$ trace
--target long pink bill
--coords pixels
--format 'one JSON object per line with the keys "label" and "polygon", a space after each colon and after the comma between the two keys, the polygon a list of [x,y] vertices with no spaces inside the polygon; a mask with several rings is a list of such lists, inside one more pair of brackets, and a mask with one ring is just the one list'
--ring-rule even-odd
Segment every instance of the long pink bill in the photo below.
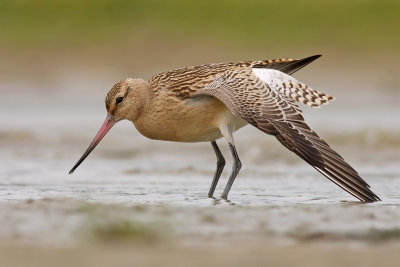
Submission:
{"label": "long pink bill", "polygon": [[103,138],[112,127],[114,126],[115,122],[110,116],[107,116],[106,119],[101,127],[99,131],[87,149],[78,161],[69,172],[69,174],[72,174],[75,170],[85,159],[97,145]]}

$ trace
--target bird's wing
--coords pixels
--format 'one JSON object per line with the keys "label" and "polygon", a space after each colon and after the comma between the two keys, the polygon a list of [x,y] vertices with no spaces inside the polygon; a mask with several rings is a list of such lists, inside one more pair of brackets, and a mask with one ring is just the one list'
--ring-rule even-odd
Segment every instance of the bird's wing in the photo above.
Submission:
{"label": "bird's wing", "polygon": [[258,61],[251,61],[243,62],[246,64],[240,63],[236,65],[241,66],[245,66],[255,68],[263,68],[279,70],[280,71],[288,74],[292,74],[297,71],[309,64],[320,57],[322,56],[320,55],[315,55],[300,59],[270,59]]}
{"label": "bird's wing", "polygon": [[295,103],[295,101],[304,103],[314,107],[329,101],[331,97],[313,90],[289,76],[277,70],[264,69],[265,72],[260,72],[256,69],[250,68],[239,68],[224,72],[208,85],[195,95],[209,95],[219,99],[236,115],[266,133],[274,135],[283,145],[303,159],[333,182],[360,200],[370,202],[380,200],[370,189],[368,185],[349,164],[313,131],[309,127],[304,121],[301,110]]}

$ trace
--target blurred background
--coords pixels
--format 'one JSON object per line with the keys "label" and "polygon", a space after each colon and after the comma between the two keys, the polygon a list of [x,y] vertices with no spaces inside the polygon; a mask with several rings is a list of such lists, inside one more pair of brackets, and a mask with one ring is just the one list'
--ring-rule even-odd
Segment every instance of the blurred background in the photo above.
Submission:
{"label": "blurred background", "polygon": [[[78,248],[100,238],[100,244],[125,237],[144,253],[161,239],[165,247],[159,248],[161,262],[170,256],[168,249],[179,255],[192,255],[197,247],[206,248],[211,243],[226,252],[230,249],[228,241],[246,241],[241,254],[227,256],[235,263],[251,259],[255,261],[283,253],[275,244],[292,245],[293,263],[302,260],[302,250],[327,257],[333,256],[306,249],[311,244],[336,240],[341,250],[343,243],[354,242],[368,246],[379,240],[386,250],[399,246],[400,228],[399,197],[400,161],[400,77],[398,73],[400,65],[400,2],[395,0],[277,1],[249,0],[245,1],[123,0],[1,0],[0,5],[0,122],[0,256],[10,256],[10,263],[16,266],[25,260],[17,255],[22,248],[27,258],[37,253],[50,262],[66,255],[63,250],[51,251],[58,255],[51,259],[46,258],[49,247],[67,247]],[[215,159],[210,144],[182,144],[154,141],[142,137],[129,122],[122,122],[114,128],[72,177],[66,174],[94,136],[105,117],[104,97],[113,84],[128,77],[148,78],[157,73],[185,66],[219,62],[281,58],[299,58],[322,53],[321,58],[293,76],[316,89],[336,97],[336,101],[318,110],[303,108],[308,123],[354,166],[384,201],[370,206],[352,205],[353,198],[340,190],[283,148],[275,140],[248,126],[234,135],[244,167],[231,192],[232,203],[213,202],[205,198],[215,166]],[[222,192],[230,167],[229,163],[216,193]],[[374,263],[373,254],[363,255],[364,267]],[[353,252],[339,260],[360,260]],[[229,150],[221,141],[223,151],[230,163]],[[257,258],[248,253],[249,246],[256,249]],[[80,259],[80,251],[72,249],[71,253]],[[109,258],[101,245],[105,264]],[[315,266],[321,266],[318,257],[313,257]],[[223,262],[227,259],[222,256],[213,263]],[[210,250],[204,259],[212,259]],[[270,254],[260,250],[260,243]],[[179,241],[171,246],[170,239]]]}
{"label": "blurred background", "polygon": [[317,53],[325,55],[320,66],[338,64],[331,68],[339,69],[350,66],[356,69],[364,68],[373,71],[379,70],[389,76],[396,71],[394,67],[399,55],[400,36],[396,33],[400,23],[398,17],[399,1],[323,1],[254,1],[159,1],[95,0],[45,1],[3,0],[0,5],[2,76],[2,80],[9,81],[33,79],[38,82],[53,82],[60,77],[90,74],[98,77],[108,73],[114,80],[127,76],[148,76],[156,72],[187,65],[244,59],[279,57],[301,57]]}

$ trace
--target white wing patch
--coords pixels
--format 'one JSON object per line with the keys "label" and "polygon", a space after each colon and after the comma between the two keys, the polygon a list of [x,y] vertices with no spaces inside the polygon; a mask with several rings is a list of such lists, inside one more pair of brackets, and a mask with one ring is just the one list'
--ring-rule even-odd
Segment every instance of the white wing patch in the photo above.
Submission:
{"label": "white wing patch", "polygon": [[328,101],[334,100],[334,98],[321,92],[314,90],[310,88],[305,84],[286,74],[280,71],[272,69],[258,68],[252,68],[252,69],[256,76],[260,78],[264,82],[273,90],[289,99],[305,104],[311,107],[317,108],[321,105],[328,104]]}

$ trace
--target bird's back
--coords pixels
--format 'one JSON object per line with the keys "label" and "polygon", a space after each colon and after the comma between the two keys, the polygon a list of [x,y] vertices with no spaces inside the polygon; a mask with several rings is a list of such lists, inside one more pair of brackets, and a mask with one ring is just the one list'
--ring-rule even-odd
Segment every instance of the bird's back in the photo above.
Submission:
{"label": "bird's back", "polygon": [[229,70],[237,68],[251,67],[252,68],[266,68],[279,70],[288,74],[291,74],[310,63],[321,56],[317,55],[301,59],[272,59],[257,61],[244,61],[224,63],[208,64],[187,67],[173,70],[157,74],[150,78],[148,81],[155,92],[156,93],[161,90],[166,91],[180,99],[185,99],[190,97],[213,81],[217,76]]}

